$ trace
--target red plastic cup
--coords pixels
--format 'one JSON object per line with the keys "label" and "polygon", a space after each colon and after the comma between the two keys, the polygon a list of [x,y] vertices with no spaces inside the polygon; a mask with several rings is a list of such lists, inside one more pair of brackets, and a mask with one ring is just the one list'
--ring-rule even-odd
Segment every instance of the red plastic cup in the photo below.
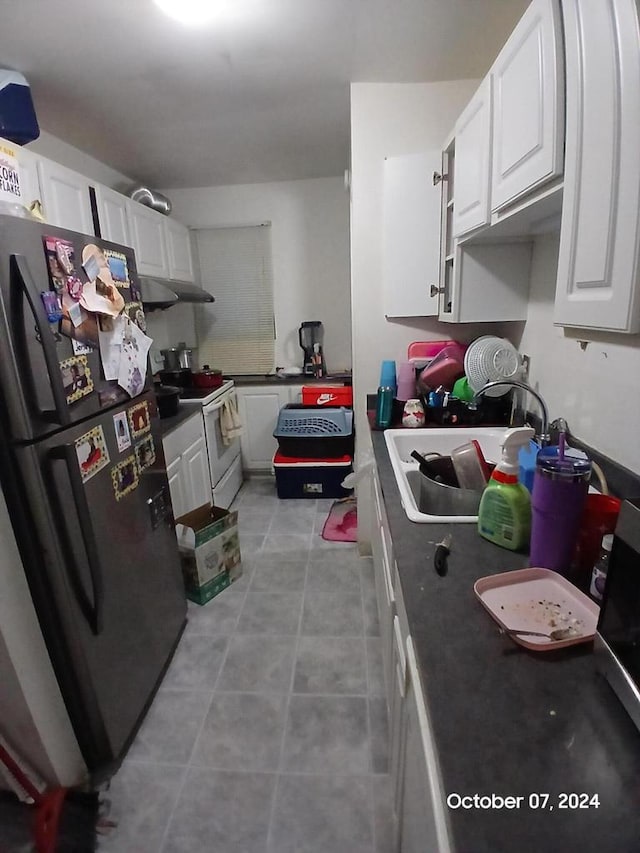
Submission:
{"label": "red plastic cup", "polygon": [[577,573],[590,572],[599,555],[603,535],[614,532],[621,505],[621,501],[615,497],[598,494],[588,494],[586,498],[572,562],[572,569]]}

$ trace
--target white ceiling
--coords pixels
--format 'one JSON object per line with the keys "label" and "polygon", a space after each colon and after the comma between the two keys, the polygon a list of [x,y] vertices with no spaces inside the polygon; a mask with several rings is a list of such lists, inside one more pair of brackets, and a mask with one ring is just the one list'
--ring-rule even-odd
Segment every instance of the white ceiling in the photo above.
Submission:
{"label": "white ceiling", "polygon": [[529,0],[234,0],[234,18],[190,29],[167,18],[151,0],[5,0],[3,25],[0,32],[0,65],[22,72],[30,83],[41,127],[131,177],[155,187],[188,187],[285,180],[340,175],[349,164],[349,82],[419,82],[483,77]]}

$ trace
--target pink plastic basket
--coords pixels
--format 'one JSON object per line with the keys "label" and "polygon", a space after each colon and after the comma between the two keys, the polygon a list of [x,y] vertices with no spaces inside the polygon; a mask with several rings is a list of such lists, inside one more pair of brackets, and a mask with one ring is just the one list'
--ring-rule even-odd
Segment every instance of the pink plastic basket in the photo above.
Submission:
{"label": "pink plastic basket", "polygon": [[442,349],[433,359],[428,366],[423,369],[419,376],[419,383],[426,388],[433,389],[442,386],[450,390],[457,379],[464,374],[464,351],[462,347],[454,342]]}

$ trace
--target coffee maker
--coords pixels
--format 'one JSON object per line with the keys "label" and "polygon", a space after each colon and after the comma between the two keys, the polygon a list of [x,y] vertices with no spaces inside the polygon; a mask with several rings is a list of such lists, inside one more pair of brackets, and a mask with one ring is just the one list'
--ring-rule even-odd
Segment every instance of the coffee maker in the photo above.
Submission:
{"label": "coffee maker", "polygon": [[299,328],[299,343],[304,352],[303,371],[304,375],[320,377],[326,375],[326,370],[323,352],[323,324],[319,321],[304,321]]}

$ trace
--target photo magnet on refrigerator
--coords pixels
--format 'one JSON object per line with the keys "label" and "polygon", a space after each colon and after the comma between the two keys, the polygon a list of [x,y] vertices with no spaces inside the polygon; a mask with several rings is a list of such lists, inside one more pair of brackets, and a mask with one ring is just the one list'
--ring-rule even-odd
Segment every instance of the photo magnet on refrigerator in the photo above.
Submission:
{"label": "photo magnet on refrigerator", "polygon": [[84,285],[76,269],[75,248],[72,242],[57,237],[44,235],[43,241],[49,276],[52,285],[61,298],[62,308],[61,332],[66,336],[92,346],[98,346],[98,329],[95,315],[89,312],[83,304],[83,293]]}
{"label": "photo magnet on refrigerator", "polygon": [[150,430],[151,426],[150,418],[150,414],[147,402],[144,401],[129,408],[127,412],[132,438],[137,438]]}
{"label": "photo magnet on refrigerator", "polygon": [[134,450],[140,474],[147,468],[153,465],[156,458],[154,442],[152,436],[148,434],[140,443],[135,446]]}
{"label": "photo magnet on refrigerator", "polygon": [[121,500],[125,496],[136,488],[138,484],[138,478],[135,455],[131,455],[122,462],[112,468],[111,473],[115,496],[117,501]]}
{"label": "photo magnet on refrigerator", "polygon": [[72,346],[74,355],[85,355],[89,354],[93,351],[93,347],[87,345],[75,339],[72,339]]}
{"label": "photo magnet on refrigerator", "polygon": [[113,250],[105,249],[104,253],[113,281],[118,288],[130,288],[130,283],[126,256],[122,253]]}
{"label": "photo magnet on refrigerator", "polygon": [[118,449],[120,453],[131,447],[131,439],[126,411],[123,411],[113,415],[114,427]]}
{"label": "photo magnet on refrigerator", "polygon": [[89,481],[96,473],[109,464],[110,460],[103,431],[102,426],[97,426],[92,429],[76,440],[75,445],[76,453],[83,483]]}
{"label": "photo magnet on refrigerator", "polygon": [[124,312],[132,322],[134,322],[142,332],[146,332],[146,321],[143,309],[142,303],[137,301],[126,303]]}
{"label": "photo magnet on refrigerator", "polygon": [[87,363],[87,357],[83,355],[71,357],[61,362],[60,367],[67,403],[71,404],[94,391],[94,386],[90,370]]}

